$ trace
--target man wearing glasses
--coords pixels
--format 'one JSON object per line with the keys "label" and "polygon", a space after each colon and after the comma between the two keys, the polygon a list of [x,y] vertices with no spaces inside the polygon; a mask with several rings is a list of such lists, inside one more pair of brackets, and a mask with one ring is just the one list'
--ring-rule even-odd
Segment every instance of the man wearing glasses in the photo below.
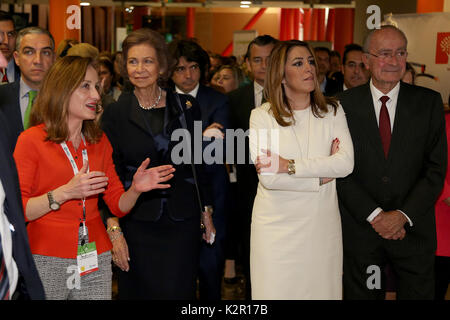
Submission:
{"label": "man wearing glasses", "polygon": [[391,263],[397,280],[397,299],[434,299],[434,253],[436,249],[436,234],[434,205],[442,189],[447,165],[447,152],[443,104],[440,94],[432,90],[399,82],[405,72],[407,53],[407,39],[403,32],[393,26],[383,26],[370,32],[366,39],[362,58],[366,68],[371,72],[371,80],[367,84],[347,90],[340,94],[340,101],[345,111],[354,146],[355,164],[353,173],[337,182],[343,229],[344,249],[344,299],[385,299],[385,284],[384,267],[387,261]]}
{"label": "man wearing glasses", "polygon": [[14,21],[11,15],[4,11],[0,11],[0,34],[2,35],[0,43],[0,50],[5,58],[7,62],[7,67],[0,67],[0,84],[8,83],[12,83],[20,77],[20,71],[15,62],[13,58],[13,53],[15,49],[16,41],[16,34]]}
{"label": "man wearing glasses", "polygon": [[365,84],[368,80],[370,75],[369,70],[365,68],[364,64],[362,60],[363,53],[363,49],[360,45],[356,44],[350,44],[345,47],[343,58],[342,70],[344,79],[342,91]]}

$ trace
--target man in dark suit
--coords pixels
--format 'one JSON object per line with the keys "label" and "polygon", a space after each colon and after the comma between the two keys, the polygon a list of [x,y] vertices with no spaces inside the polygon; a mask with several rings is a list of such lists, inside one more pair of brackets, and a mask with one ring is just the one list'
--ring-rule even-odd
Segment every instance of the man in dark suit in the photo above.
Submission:
{"label": "man in dark suit", "polygon": [[328,73],[330,72],[330,58],[331,52],[328,48],[324,47],[315,47],[314,52],[317,62],[318,80],[322,93],[327,96],[333,96],[341,90],[338,89],[342,86],[340,81],[343,79],[336,78],[336,79],[328,77]]}
{"label": "man in dark suit", "polygon": [[[227,96],[211,88],[204,85],[206,76],[209,69],[209,55],[195,42],[182,40],[169,44],[169,51],[177,63],[173,70],[171,78],[176,91],[181,94],[188,94],[196,98],[200,106],[201,112],[203,136],[223,142],[225,129],[229,128],[229,108]],[[199,279],[199,292],[201,300],[221,300],[221,284],[225,258],[225,235],[227,215],[226,208],[229,195],[229,183],[225,165],[223,163],[217,164],[210,164],[205,167],[205,171],[211,182],[214,209],[213,220],[216,231],[215,242],[212,246],[202,241],[200,252]],[[206,146],[210,143],[204,142],[204,151]],[[226,147],[222,143],[223,151]]]}
{"label": "man in dark suit", "polygon": [[363,62],[371,72],[372,78],[369,83],[343,92],[340,96],[340,101],[345,111],[354,146],[355,164],[353,173],[346,178],[338,179],[337,186],[342,219],[344,246],[344,299],[385,299],[385,288],[384,267],[388,261],[392,265],[397,281],[397,299],[432,299],[434,294],[434,254],[436,247],[436,235],[434,205],[443,186],[447,164],[447,154],[443,106],[440,94],[434,91],[400,82],[405,70],[407,54],[407,40],[403,32],[392,26],[384,26],[369,33],[364,46]]}
{"label": "man in dark suit", "polygon": [[0,299],[45,299],[45,293],[40,279],[30,250],[20,195],[19,183],[15,165],[12,155],[13,149],[13,140],[9,134],[8,123],[1,113],[0,114],[0,153],[0,254],[1,259],[0,263],[4,263],[5,268],[0,277],[0,295]]}
{"label": "man in dark suit", "polygon": [[[254,81],[229,93],[231,124],[233,129],[242,129],[245,133],[249,128],[249,120],[252,109],[261,105],[264,101],[263,93],[266,70],[267,63],[271,52],[277,40],[268,35],[262,35],[257,37],[249,43],[246,55],[246,64],[248,69],[251,73]],[[248,140],[246,137],[245,150],[235,150],[236,162],[236,185],[237,201],[238,215],[236,228],[238,228],[238,242],[241,245],[242,263],[246,285],[246,299],[251,299],[251,291],[249,261],[250,251],[250,228],[253,203],[256,193],[258,183],[258,179],[254,165],[249,162],[249,155]],[[245,163],[239,163],[239,158],[245,159]],[[239,143],[235,143],[236,148]]]}
{"label": "man in dark suit", "polygon": [[0,11],[0,34],[2,34],[2,41],[0,41],[0,50],[4,56],[7,62],[6,66],[0,67],[0,84],[11,83],[18,80],[20,76],[20,70],[16,64],[13,57],[13,53],[15,49],[16,43],[16,36],[15,23],[13,17],[8,13],[4,11]]}
{"label": "man in dark suit", "polygon": [[21,71],[21,76],[19,81],[0,86],[0,95],[2,98],[0,101],[0,110],[7,119],[13,134],[14,145],[19,135],[27,126],[27,122],[34,98],[41,85],[44,78],[54,61],[54,40],[50,33],[46,30],[36,27],[30,27],[21,30],[17,37],[18,48],[14,53],[14,58]]}
{"label": "man in dark suit", "polygon": [[342,86],[338,92],[341,92],[354,87],[365,84],[368,80],[370,76],[369,71],[366,69],[362,60],[363,53],[363,49],[360,45],[356,44],[350,44],[345,46],[343,58],[342,69],[343,77]]}

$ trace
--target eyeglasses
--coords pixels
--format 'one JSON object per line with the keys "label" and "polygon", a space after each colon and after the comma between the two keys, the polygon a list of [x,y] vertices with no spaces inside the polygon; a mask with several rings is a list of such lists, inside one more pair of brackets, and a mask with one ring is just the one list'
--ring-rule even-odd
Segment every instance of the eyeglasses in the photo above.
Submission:
{"label": "eyeglasses", "polygon": [[395,52],[389,51],[383,51],[378,54],[378,55],[368,52],[365,53],[368,54],[380,59],[383,60],[383,61],[394,57],[398,59],[406,59],[407,55],[407,51],[405,50],[400,50]]}

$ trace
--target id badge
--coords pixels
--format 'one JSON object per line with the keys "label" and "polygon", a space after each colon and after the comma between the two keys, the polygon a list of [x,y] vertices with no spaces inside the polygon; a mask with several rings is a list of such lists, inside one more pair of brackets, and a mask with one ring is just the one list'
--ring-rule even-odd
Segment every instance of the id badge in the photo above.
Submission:
{"label": "id badge", "polygon": [[78,247],[77,257],[77,261],[78,269],[80,277],[98,270],[98,257],[95,242],[91,242]]}

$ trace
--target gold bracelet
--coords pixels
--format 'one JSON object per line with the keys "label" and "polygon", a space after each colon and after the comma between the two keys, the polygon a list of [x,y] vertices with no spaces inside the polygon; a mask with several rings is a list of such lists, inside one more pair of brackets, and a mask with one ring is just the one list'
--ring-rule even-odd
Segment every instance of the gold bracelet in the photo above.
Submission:
{"label": "gold bracelet", "polygon": [[108,234],[110,232],[114,232],[118,231],[121,232],[121,227],[119,226],[110,226],[112,227],[108,227],[107,230]]}

